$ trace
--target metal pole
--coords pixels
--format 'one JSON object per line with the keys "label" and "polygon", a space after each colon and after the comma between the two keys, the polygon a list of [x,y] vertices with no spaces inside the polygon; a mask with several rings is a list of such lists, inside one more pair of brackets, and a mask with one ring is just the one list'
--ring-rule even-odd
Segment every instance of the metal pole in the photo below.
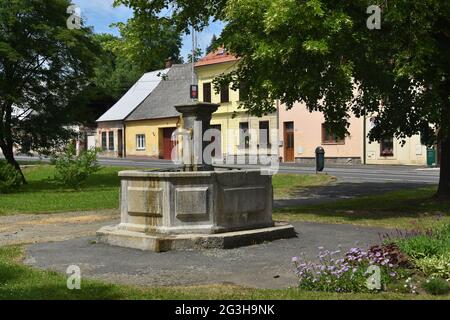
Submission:
{"label": "metal pole", "polygon": [[196,47],[195,34],[195,30],[193,25],[192,28],[192,54],[191,58],[192,68],[192,85],[195,85],[195,78],[194,71],[195,73],[194,67],[195,55]]}

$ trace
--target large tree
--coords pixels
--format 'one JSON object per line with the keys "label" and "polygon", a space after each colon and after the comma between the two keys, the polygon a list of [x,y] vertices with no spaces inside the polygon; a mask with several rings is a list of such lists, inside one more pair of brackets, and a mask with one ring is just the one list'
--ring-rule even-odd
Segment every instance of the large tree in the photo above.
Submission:
{"label": "large tree", "polygon": [[322,110],[329,126],[345,135],[349,117],[352,112],[359,116],[370,115],[374,117],[375,126],[368,135],[372,141],[394,136],[401,139],[420,133],[425,137],[430,137],[430,131],[439,132],[438,136],[441,147],[441,175],[438,196],[447,200],[450,196],[450,21],[450,2],[437,0],[412,0],[378,1],[381,12],[381,29],[369,28],[373,12],[367,8],[375,3],[362,0],[346,1],[320,0],[265,0],[256,2],[250,0],[230,1],[226,9],[226,18],[228,22],[221,39],[227,48],[242,58],[239,69],[227,78],[233,81],[245,81],[249,94],[245,107],[256,115],[273,109],[273,99],[279,99],[290,108],[297,101],[305,102],[309,110]]}
{"label": "large tree", "polygon": [[[309,110],[323,111],[328,125],[342,134],[347,132],[349,115],[353,112],[358,116],[374,115],[376,126],[370,132],[370,139],[375,140],[394,136],[402,139],[420,133],[425,138],[432,137],[436,133],[441,149],[441,175],[438,196],[447,200],[450,196],[450,22],[450,2],[439,0],[358,0],[346,1],[324,0],[216,0],[181,1],[163,0],[150,2],[144,5],[138,0],[127,0],[122,2],[140,9],[141,15],[149,15],[164,4],[168,6],[179,4],[172,19],[183,29],[190,23],[197,24],[200,29],[209,20],[205,17],[210,14],[225,21],[226,26],[219,40],[229,50],[241,58],[238,69],[234,72],[221,78],[218,82],[232,82],[237,87],[241,81],[245,83],[248,95],[244,106],[251,113],[257,115],[273,111],[275,98],[290,107],[297,101],[305,102]],[[381,29],[368,28],[367,21],[374,12],[368,9],[370,5],[378,5],[381,10]],[[423,139],[432,144],[432,139]]]}
{"label": "large tree", "polygon": [[119,29],[121,37],[111,40],[107,46],[116,56],[122,58],[122,61],[131,64],[142,72],[147,72],[163,68],[167,60],[171,60],[176,63],[181,62],[180,51],[182,44],[181,34],[168,18],[159,16],[149,17],[143,20],[136,12],[135,15],[125,23],[118,23],[114,25]]}
{"label": "large tree", "polygon": [[89,79],[93,74],[93,69],[99,48],[93,40],[91,30],[83,27],[72,29],[68,28],[68,8],[71,4],[69,0],[0,0],[0,147],[6,160],[21,172],[20,167],[14,157],[14,146],[24,151],[33,150],[43,152],[51,150],[59,146],[70,137],[71,131],[63,127],[71,124],[69,108],[71,99],[87,86]]}

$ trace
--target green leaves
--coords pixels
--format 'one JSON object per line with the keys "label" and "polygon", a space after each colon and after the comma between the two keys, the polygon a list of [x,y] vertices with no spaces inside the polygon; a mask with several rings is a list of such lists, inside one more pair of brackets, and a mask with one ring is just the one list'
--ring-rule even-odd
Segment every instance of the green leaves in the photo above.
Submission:
{"label": "green leaves", "polygon": [[432,127],[441,129],[448,137],[450,125],[449,108],[450,85],[448,72],[450,47],[449,28],[450,5],[446,2],[433,0],[423,1],[397,1],[393,3],[380,3],[382,14],[382,30],[368,30],[366,23],[369,16],[366,12],[368,3],[362,0],[347,2],[327,0],[282,0],[256,2],[249,0],[228,0],[224,11],[227,24],[219,40],[232,52],[241,58],[239,69],[233,73],[233,81],[247,83],[250,99],[245,102],[245,108],[251,113],[257,115],[273,109],[269,99],[278,99],[290,108],[298,101],[306,103],[309,109],[324,112],[328,125],[345,131],[347,117],[352,113],[359,116],[368,115],[376,118],[379,125],[369,133],[372,140],[377,140],[388,134],[402,138],[419,133],[425,120]]}
{"label": "green leaves", "polygon": [[324,54],[329,53],[329,48],[327,43],[323,40],[319,41],[315,40],[308,40],[303,43],[303,48],[307,51],[316,52],[314,53]]}
{"label": "green leaves", "polygon": [[78,190],[87,179],[91,175],[100,170],[100,167],[97,160],[97,150],[92,150],[84,151],[77,155],[74,145],[70,144],[66,149],[65,152],[56,158],[56,168],[55,179],[64,185]]}
{"label": "green leaves", "polygon": [[170,58],[174,61],[180,61],[181,35],[171,23],[169,19],[154,16],[150,17],[143,17],[135,16],[126,23],[116,23],[122,38],[111,40],[108,47],[115,55],[124,59],[129,63],[138,67],[141,72],[147,72],[163,68],[166,60]]}
{"label": "green leaves", "polygon": [[0,161],[0,194],[5,193],[9,193],[15,190],[21,185],[22,185],[22,178],[19,172],[11,165],[3,161]]}
{"label": "green leaves", "polygon": [[[68,30],[67,25],[69,0],[0,0],[0,146],[5,153],[11,153],[14,145],[19,145],[25,153],[30,150],[41,151],[48,151],[59,146],[62,140],[68,138],[68,131],[64,127],[73,123],[70,101],[79,95],[89,84],[89,80],[93,75],[99,48],[93,39],[91,30],[83,26],[78,30]],[[12,113],[16,110],[20,117]]]}

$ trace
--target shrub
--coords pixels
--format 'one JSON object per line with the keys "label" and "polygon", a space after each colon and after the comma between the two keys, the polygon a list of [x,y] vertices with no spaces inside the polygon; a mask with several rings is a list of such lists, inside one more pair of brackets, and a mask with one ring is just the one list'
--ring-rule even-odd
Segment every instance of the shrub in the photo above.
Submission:
{"label": "shrub", "polygon": [[368,259],[378,265],[382,265],[387,262],[389,267],[399,268],[409,268],[412,266],[407,256],[402,252],[397,244],[393,243],[389,243],[385,244],[373,246],[369,249]]}
{"label": "shrub", "polygon": [[450,291],[450,287],[447,281],[444,280],[439,278],[430,278],[422,283],[422,288],[428,293],[434,295],[445,295],[449,293]]}
{"label": "shrub", "polygon": [[425,275],[435,277],[439,277],[447,279],[450,279],[450,252],[429,258],[425,258],[416,260],[415,264]]}
{"label": "shrub", "polygon": [[429,258],[440,255],[450,252],[450,224],[446,224],[441,226],[434,229],[433,231],[426,234],[422,234],[412,237],[398,240],[397,242],[401,250],[407,255],[412,258],[416,260],[418,259]]}
{"label": "shrub", "polygon": [[13,191],[17,189],[22,183],[22,178],[19,172],[11,165],[5,162],[1,161],[0,162],[0,193],[8,193]]}
{"label": "shrub", "polygon": [[398,243],[402,251],[410,257],[414,259],[419,259],[432,257],[441,254],[445,252],[445,244],[439,239],[432,237],[423,235],[411,238],[402,240],[401,239]]}
{"label": "shrub", "polygon": [[77,157],[76,153],[75,146],[71,144],[66,149],[64,153],[55,158],[56,170],[55,179],[66,186],[73,188],[79,188],[87,179],[91,175],[100,169],[97,159],[98,150],[90,150],[81,152]]}

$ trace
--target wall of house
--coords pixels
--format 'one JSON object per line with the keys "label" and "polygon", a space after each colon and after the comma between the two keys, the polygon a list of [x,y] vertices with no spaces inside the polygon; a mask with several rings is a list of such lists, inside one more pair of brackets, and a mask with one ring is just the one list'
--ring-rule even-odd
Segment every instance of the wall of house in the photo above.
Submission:
{"label": "wall of house", "polygon": [[[395,138],[393,140],[393,156],[383,156],[381,153],[381,144],[377,142],[370,143],[369,139],[367,139],[366,154],[367,164],[390,165],[427,165],[427,147],[421,144],[421,139],[420,134],[406,139],[406,143],[402,147],[401,141]],[[369,131],[372,124],[369,118],[367,121],[367,127]]]}
{"label": "wall of house", "polygon": [[[255,117],[249,116],[246,112],[239,108],[240,103],[239,98],[239,90],[235,90],[229,89],[229,98],[230,102],[225,103],[221,103],[220,93],[216,93],[212,84],[211,101],[213,103],[220,104],[218,111],[214,113],[211,123],[213,125],[220,125],[222,133],[222,154],[226,157],[230,158],[247,154],[271,154],[275,153],[274,157],[278,157],[277,152],[277,148],[267,150],[267,148],[252,149],[248,150],[239,147],[240,141],[239,133],[240,123],[248,121],[250,134],[250,143],[255,145],[259,144],[259,122],[264,121],[269,121],[269,131],[276,130],[278,123],[276,113],[261,117]],[[214,79],[224,73],[232,71],[236,67],[237,61],[233,62],[228,62],[198,67],[196,69],[199,87],[199,100],[204,101],[203,83],[212,83]],[[277,141],[277,132],[275,131],[273,141],[269,142],[276,145]],[[235,117],[232,115],[236,112]]]}
{"label": "wall of house", "polygon": [[[137,121],[126,121],[126,151],[127,157],[142,157],[161,158],[163,150],[162,149],[162,129],[167,128],[175,128],[179,126],[180,122],[180,118],[169,118],[165,119],[156,119]],[[136,136],[145,134],[145,150],[138,150],[137,145]]]}
{"label": "wall of house", "polygon": [[[123,130],[123,123],[120,121],[116,122],[99,122],[97,127],[96,140],[96,147],[102,150],[100,154],[101,157],[109,157],[114,158],[118,157],[122,154],[124,150],[120,151],[119,149],[120,145],[119,140],[119,130]],[[106,150],[102,144],[102,132],[106,132],[107,138],[107,143]],[[114,144],[113,148],[110,148],[109,139],[109,134],[114,134]],[[122,134],[122,147],[124,140],[124,134]]]}
{"label": "wall of house", "polygon": [[315,151],[318,146],[322,146],[325,150],[325,155],[328,161],[345,164],[356,164],[362,162],[364,140],[363,135],[363,120],[353,117],[350,119],[349,136],[345,138],[345,143],[324,143],[322,135],[322,125],[325,121],[324,115],[320,112],[316,112],[310,113],[304,104],[298,103],[291,109],[287,111],[285,106],[281,105],[279,109],[279,118],[280,156],[284,158],[284,126],[286,122],[294,122],[294,153],[295,161],[299,163],[312,163],[315,158]]}

